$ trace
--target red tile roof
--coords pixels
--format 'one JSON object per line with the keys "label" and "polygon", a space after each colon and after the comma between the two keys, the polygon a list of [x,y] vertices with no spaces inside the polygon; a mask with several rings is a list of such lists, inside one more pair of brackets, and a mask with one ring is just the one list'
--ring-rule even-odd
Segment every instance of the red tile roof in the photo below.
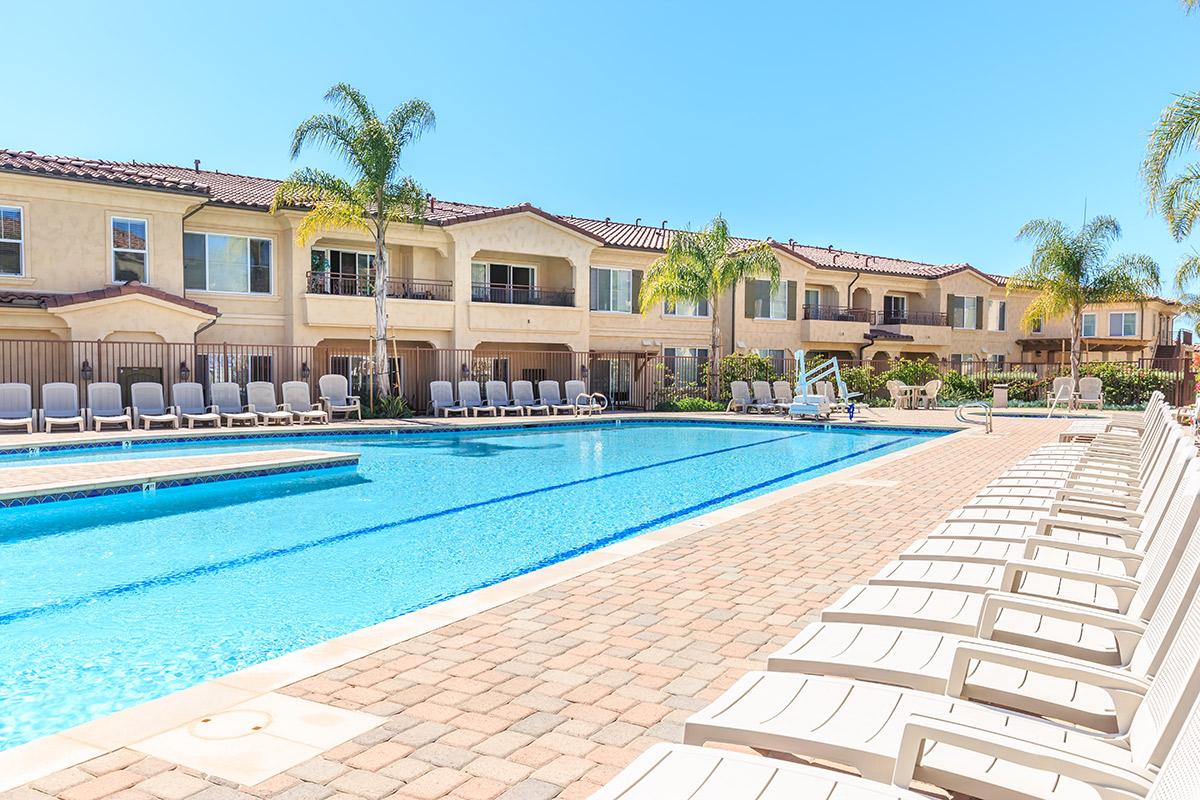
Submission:
{"label": "red tile roof", "polygon": [[218,311],[216,307],[135,282],[122,284],[85,292],[71,293],[46,293],[26,291],[0,291],[0,304],[15,306],[50,308],[62,307],[111,298],[132,295],[140,295],[151,297],[213,316],[217,315]]}
{"label": "red tile roof", "polygon": [[94,160],[71,157],[41,155],[28,151],[16,151],[0,149],[0,171],[31,173],[47,177],[134,186],[138,188],[202,195],[210,195],[210,188],[202,179],[201,175],[194,172],[186,177],[175,174],[154,165]]}

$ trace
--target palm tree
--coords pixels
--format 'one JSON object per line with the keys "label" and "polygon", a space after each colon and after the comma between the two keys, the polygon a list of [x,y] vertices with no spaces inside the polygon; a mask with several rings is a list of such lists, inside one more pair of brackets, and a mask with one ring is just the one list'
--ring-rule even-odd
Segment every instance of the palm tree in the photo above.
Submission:
{"label": "palm tree", "polygon": [[[710,358],[716,359],[720,344],[720,318],[718,306],[721,297],[730,289],[747,278],[766,277],[774,290],[780,278],[780,264],[769,243],[764,241],[749,244],[731,239],[726,221],[718,214],[704,230],[675,232],[665,253],[647,267],[641,288],[640,310],[642,314],[660,302],[707,301],[711,317]],[[709,369],[709,393],[715,397],[718,370]]]}
{"label": "palm tree", "polygon": [[278,187],[271,206],[272,214],[282,207],[307,209],[296,231],[297,241],[303,246],[330,229],[348,228],[368,233],[375,241],[374,275],[375,327],[373,355],[377,386],[382,396],[390,393],[386,344],[387,328],[386,296],[388,270],[385,243],[388,227],[392,222],[421,224],[426,196],[417,181],[399,171],[403,150],[436,124],[434,112],[426,101],[412,99],[396,107],[382,120],[361,92],[346,83],[338,83],[326,93],[325,100],[335,105],[341,114],[317,114],[300,123],[294,132],[290,156],[296,160],[304,146],[310,143],[325,147],[345,163],[350,174],[346,179],[320,169],[304,168],[296,171]]}
{"label": "palm tree", "polygon": [[1042,320],[1069,315],[1071,322],[1071,378],[1077,381],[1079,377],[1082,347],[1082,314],[1085,306],[1112,302],[1145,300],[1156,290],[1159,283],[1158,265],[1146,255],[1121,255],[1109,260],[1108,249],[1121,234],[1118,222],[1110,216],[1096,216],[1075,232],[1056,219],[1037,219],[1026,223],[1017,234],[1017,240],[1033,240],[1034,248],[1030,262],[1008,281],[1008,293],[1018,288],[1038,292],[1021,319],[1021,327],[1028,333]]}

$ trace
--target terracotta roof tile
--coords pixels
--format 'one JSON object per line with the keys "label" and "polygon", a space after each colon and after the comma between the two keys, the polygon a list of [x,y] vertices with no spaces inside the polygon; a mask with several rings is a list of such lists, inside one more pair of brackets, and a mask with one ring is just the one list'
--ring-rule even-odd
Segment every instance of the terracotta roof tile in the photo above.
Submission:
{"label": "terracotta roof tile", "polygon": [[215,317],[219,311],[216,307],[135,282],[131,282],[79,293],[45,293],[25,291],[0,291],[0,305],[52,308],[62,307],[128,295],[143,295],[195,310]]}
{"label": "terracotta roof tile", "polygon": [[202,195],[209,195],[210,189],[197,172],[184,178],[154,165],[94,160],[71,157],[41,155],[28,151],[16,151],[0,149],[0,171],[21,172],[59,178],[136,186],[142,188]]}

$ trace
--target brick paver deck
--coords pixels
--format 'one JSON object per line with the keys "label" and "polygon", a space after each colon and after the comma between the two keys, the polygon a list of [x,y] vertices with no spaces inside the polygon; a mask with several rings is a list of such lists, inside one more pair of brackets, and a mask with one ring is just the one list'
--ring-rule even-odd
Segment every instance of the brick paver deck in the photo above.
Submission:
{"label": "brick paver deck", "polygon": [[251,800],[368,800],[451,797],[469,800],[584,798],[652,743],[680,740],[683,721],[784,642],[849,585],[862,580],[969,497],[989,479],[1065,426],[1061,420],[997,420],[997,434],[962,436],[854,475],[843,485],[822,488],[593,571],[282,689],[283,693],[380,715],[380,727],[259,785],[235,787],[125,748],[0,795],[0,800]]}

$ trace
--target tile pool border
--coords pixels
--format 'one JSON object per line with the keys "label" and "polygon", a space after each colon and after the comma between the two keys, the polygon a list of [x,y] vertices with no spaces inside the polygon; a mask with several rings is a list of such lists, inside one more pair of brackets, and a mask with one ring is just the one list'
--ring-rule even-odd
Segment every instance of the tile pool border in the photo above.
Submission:
{"label": "tile pool border", "polygon": [[[139,742],[310,677],[576,577],[672,543],[717,524],[728,522],[887,464],[964,437],[985,435],[980,430],[961,428],[950,433],[693,517],[642,533],[381,622],[130,707],[0,752],[0,793],[124,747],[136,750]],[[930,430],[921,428],[896,428],[900,430]]]}

